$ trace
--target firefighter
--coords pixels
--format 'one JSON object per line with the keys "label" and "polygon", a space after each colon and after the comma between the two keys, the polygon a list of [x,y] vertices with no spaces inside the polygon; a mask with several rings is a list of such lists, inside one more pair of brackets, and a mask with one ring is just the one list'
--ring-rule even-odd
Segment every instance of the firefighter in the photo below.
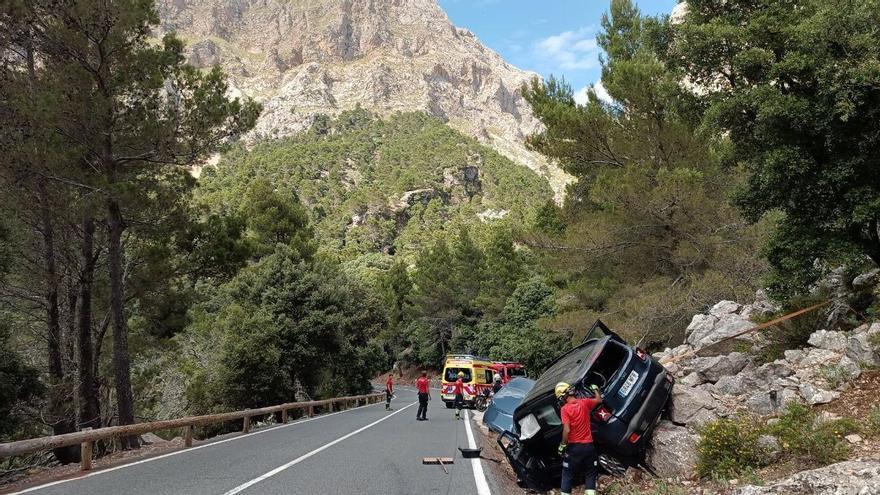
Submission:
{"label": "firefighter", "polygon": [[386,411],[390,411],[391,409],[390,405],[393,394],[393,373],[388,375],[386,382],[386,390],[385,388],[386,396]]}
{"label": "firefighter", "polygon": [[591,386],[594,398],[579,398],[575,396],[574,390],[568,383],[560,382],[555,386],[555,394],[561,405],[561,417],[563,425],[562,441],[559,446],[558,451],[563,461],[561,488],[562,495],[570,495],[574,481],[577,476],[585,476],[585,495],[596,495],[596,484],[598,472],[598,456],[593,444],[590,420],[590,412],[603,401],[602,397],[596,384]]}
{"label": "firefighter", "polygon": [[503,387],[501,374],[497,373],[494,376],[494,383],[492,388],[493,394],[497,394],[501,389]]}
{"label": "firefighter", "polygon": [[457,409],[455,414],[456,420],[461,419],[461,410],[463,406],[464,399],[463,397],[464,385],[463,380],[465,376],[464,372],[459,371],[457,375],[457,379],[454,385],[454,392],[455,396],[454,401],[454,407]]}
{"label": "firefighter", "polygon": [[428,402],[430,399],[430,393],[429,382],[426,371],[421,371],[421,377],[416,381],[416,385],[418,392],[418,398],[419,406],[417,412],[417,421],[427,421]]}

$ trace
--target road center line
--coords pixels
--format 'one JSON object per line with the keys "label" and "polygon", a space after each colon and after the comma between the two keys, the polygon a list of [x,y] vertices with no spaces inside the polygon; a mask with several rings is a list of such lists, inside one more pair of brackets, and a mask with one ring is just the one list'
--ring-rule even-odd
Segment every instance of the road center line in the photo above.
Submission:
{"label": "road center line", "polygon": [[[358,429],[299,457],[262,475],[235,488],[224,493],[224,495],[235,495],[256,484],[277,474],[333,446],[386,420],[408,408],[418,403],[416,401],[382,418]],[[482,491],[479,495],[483,495]]]}
{"label": "road center line", "polygon": [[[478,495],[491,495],[487,480],[481,464],[480,458],[472,458],[471,461]],[[470,423],[470,416],[469,411],[465,411],[465,425],[469,448],[474,449],[477,447],[475,442]]]}
{"label": "road center line", "polygon": [[277,430],[342,414],[362,408],[374,406],[383,403],[379,402],[373,404],[315,416],[311,418],[302,419],[284,424],[259,429],[246,434],[240,434],[224,439],[206,443],[189,448],[184,448],[168,453],[103,469],[93,471],[83,475],[47,483],[14,492],[7,495],[19,495],[40,490],[65,483],[77,481],[146,463],[174,456],[188,453],[261,434]]}

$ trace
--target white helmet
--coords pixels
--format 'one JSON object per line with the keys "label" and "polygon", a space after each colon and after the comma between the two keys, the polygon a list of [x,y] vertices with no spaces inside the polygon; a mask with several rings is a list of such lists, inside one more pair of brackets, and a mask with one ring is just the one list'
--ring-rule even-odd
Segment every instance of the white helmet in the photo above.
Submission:
{"label": "white helmet", "polygon": [[502,381],[502,378],[500,374],[499,373],[495,373],[494,376],[494,380],[495,382],[499,382]]}

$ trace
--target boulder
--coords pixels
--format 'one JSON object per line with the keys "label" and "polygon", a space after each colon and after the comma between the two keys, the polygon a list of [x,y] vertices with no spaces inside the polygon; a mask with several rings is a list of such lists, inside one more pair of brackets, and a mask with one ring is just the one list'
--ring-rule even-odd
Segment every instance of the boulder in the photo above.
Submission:
{"label": "boulder", "polygon": [[698,436],[687,429],[667,421],[661,421],[653,432],[651,448],[647,452],[646,461],[649,466],[656,471],[659,476],[666,478],[690,479],[696,476]]}
{"label": "boulder", "polygon": [[739,313],[741,316],[747,319],[760,318],[765,318],[774,314],[780,310],[779,306],[771,301],[769,297],[764,290],[757,290],[755,296],[755,302],[749,305],[744,306]]}
{"label": "boulder", "polygon": [[749,357],[742,353],[736,352],[727,355],[693,359],[690,363],[690,367],[706,381],[714,383],[718,381],[722,377],[735,375],[741,372],[749,363]]}
{"label": "boulder", "polygon": [[851,460],[812,470],[800,472],[786,479],[763,486],[745,486],[733,491],[733,495],[762,495],[766,494],[783,495],[805,494],[824,495],[875,495],[880,494],[880,460]]}
{"label": "boulder", "polygon": [[695,387],[706,382],[700,377],[699,373],[693,372],[687,375],[679,381],[680,384],[687,387]]}
{"label": "boulder", "polygon": [[835,391],[828,391],[820,388],[811,383],[802,383],[799,388],[800,396],[811,405],[814,405],[827,403],[839,398],[840,393]]}
{"label": "boulder", "polygon": [[672,397],[671,419],[674,423],[685,425],[704,419],[705,415],[698,415],[702,409],[711,410],[717,409],[718,403],[707,389],[707,385],[696,387],[689,387],[676,385],[673,390]]}
{"label": "boulder", "polygon": [[880,350],[872,341],[877,339],[876,335],[880,334],[880,323],[875,323],[871,325],[864,325],[856,329],[849,338],[845,350],[846,356],[859,364],[864,364],[870,366],[876,366],[880,365]]}
{"label": "boulder", "polygon": [[716,318],[720,318],[725,315],[734,314],[739,313],[743,306],[733,301],[728,301],[724,300],[726,301],[721,301],[716,304],[710,309],[709,314],[716,317]]}
{"label": "boulder", "polygon": [[782,454],[782,449],[779,440],[774,436],[765,434],[760,436],[757,441],[758,446],[766,455],[770,463],[778,461]]}
{"label": "boulder", "polygon": [[800,400],[800,396],[794,390],[782,388],[774,388],[769,390],[757,390],[752,393],[744,400],[743,404],[754,413],[760,415],[765,416],[777,414],[785,408],[792,401]]}
{"label": "boulder", "polygon": [[749,319],[738,314],[733,313],[729,314],[721,314],[717,317],[711,314],[707,315],[695,315],[687,329],[689,334],[687,342],[697,348],[704,347],[708,345],[713,344],[742,332],[754,326],[754,325]]}
{"label": "boulder", "polygon": [[880,269],[873,269],[854,278],[852,284],[853,288],[857,290],[863,290],[873,288],[880,280]]}
{"label": "boulder", "polygon": [[847,335],[843,332],[820,330],[813,333],[809,338],[808,343],[813,346],[818,348],[835,351],[842,351],[846,349],[847,345]]}
{"label": "boulder", "polygon": [[757,387],[751,376],[745,373],[735,375],[722,377],[714,384],[713,389],[717,394],[729,396],[737,396],[742,395]]}

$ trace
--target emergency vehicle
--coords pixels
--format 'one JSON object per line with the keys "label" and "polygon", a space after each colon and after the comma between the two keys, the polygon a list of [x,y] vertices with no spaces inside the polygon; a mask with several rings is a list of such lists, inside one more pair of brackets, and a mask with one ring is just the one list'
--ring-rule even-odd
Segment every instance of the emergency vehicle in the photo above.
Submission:
{"label": "emergency vehicle", "polygon": [[463,382],[463,399],[466,406],[473,406],[476,394],[481,393],[485,390],[490,390],[492,386],[494,375],[496,371],[494,362],[487,358],[465,354],[451,354],[446,356],[446,360],[441,381],[441,398],[448,408],[453,408],[455,396],[454,390],[459,371],[464,373]]}
{"label": "emergency vehicle", "polygon": [[501,375],[503,385],[506,384],[512,379],[516,377],[527,377],[528,375],[523,364],[516,362],[511,362],[503,361],[494,363],[495,372]]}

